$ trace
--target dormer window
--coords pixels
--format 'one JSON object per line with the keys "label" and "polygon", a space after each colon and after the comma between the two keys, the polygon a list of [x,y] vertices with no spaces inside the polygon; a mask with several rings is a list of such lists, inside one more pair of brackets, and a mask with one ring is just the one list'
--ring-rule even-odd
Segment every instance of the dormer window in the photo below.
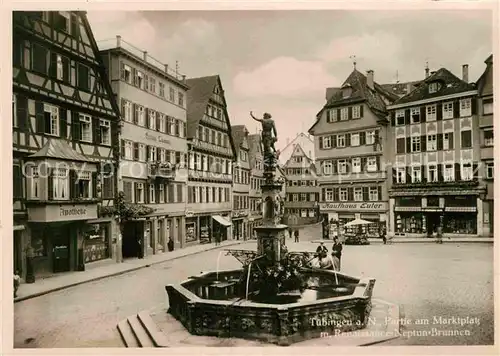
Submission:
{"label": "dormer window", "polygon": [[347,86],[342,88],[342,94],[344,99],[347,98],[349,98],[352,94],[352,88],[351,86]]}
{"label": "dormer window", "polygon": [[439,84],[436,82],[434,82],[429,84],[429,93],[436,93],[439,89]]}

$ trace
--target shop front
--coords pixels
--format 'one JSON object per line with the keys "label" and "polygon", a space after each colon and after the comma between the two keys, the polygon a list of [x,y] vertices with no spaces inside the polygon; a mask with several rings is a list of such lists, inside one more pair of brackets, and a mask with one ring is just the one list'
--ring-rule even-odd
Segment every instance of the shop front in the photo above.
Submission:
{"label": "shop front", "polygon": [[83,233],[84,245],[83,251],[84,255],[84,262],[87,263],[108,259],[111,257],[112,241],[111,237],[112,235],[112,221],[110,220],[102,220],[88,221],[86,226],[82,230]]}
{"label": "shop front", "polygon": [[248,229],[248,211],[232,211],[232,231],[233,239],[238,240],[245,240],[249,238]]}
{"label": "shop front", "polygon": [[432,237],[435,232],[437,232],[439,226],[442,226],[443,234],[462,235],[480,235],[479,227],[483,224],[480,218],[481,214],[479,207],[482,202],[477,195],[447,195],[443,196],[431,195],[427,196],[407,196],[391,198],[394,205],[393,211],[390,214],[394,216],[392,228],[395,236],[418,237]]}
{"label": "shop front", "polygon": [[229,228],[231,225],[231,221],[229,217],[229,212],[222,215],[196,215],[191,212],[187,212],[185,221],[185,237],[186,245],[191,245],[195,243],[200,243],[202,244],[215,242],[215,237],[219,236],[222,242],[231,238],[231,232]]}
{"label": "shop front", "polygon": [[[102,240],[93,235],[88,232],[96,229],[89,229],[88,221],[97,219],[97,204],[67,204],[53,204],[32,206],[28,207],[28,226],[30,238],[30,249],[29,254],[32,260],[34,275],[40,277],[62,272],[84,270],[87,256],[92,255],[86,248],[86,241],[90,235],[97,240]],[[109,258],[109,245],[107,251],[100,252],[100,256],[107,253]],[[108,239],[106,243],[95,243],[100,246],[110,244]],[[109,238],[109,234],[104,233],[103,239]]]}
{"label": "shop front", "polygon": [[[369,237],[378,237],[381,231],[386,229],[388,204],[385,202],[352,202],[347,203],[323,203],[319,204],[320,214],[323,218],[323,222],[322,226],[324,239],[332,239],[336,236],[343,238],[343,237],[356,234],[361,233]],[[362,219],[372,222],[371,224],[348,227],[344,225],[355,219]]]}

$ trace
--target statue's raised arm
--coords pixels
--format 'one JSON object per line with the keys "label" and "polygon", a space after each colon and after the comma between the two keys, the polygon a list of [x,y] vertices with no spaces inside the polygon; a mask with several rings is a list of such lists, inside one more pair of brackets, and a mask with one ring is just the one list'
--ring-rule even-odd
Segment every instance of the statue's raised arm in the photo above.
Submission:
{"label": "statue's raised arm", "polygon": [[260,119],[259,119],[254,116],[252,111],[250,111],[250,116],[255,120],[259,122],[261,122],[264,120]]}

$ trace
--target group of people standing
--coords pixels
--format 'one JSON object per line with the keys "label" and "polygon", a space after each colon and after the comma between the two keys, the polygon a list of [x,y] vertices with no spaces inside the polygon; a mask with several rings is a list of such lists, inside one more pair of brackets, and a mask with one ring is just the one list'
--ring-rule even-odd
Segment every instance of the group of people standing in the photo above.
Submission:
{"label": "group of people standing", "polygon": [[315,261],[313,261],[313,267],[325,269],[332,269],[336,271],[340,271],[341,265],[342,250],[343,248],[342,243],[338,239],[338,237],[334,237],[334,242],[333,244],[330,259],[328,253],[328,248],[324,244],[324,242],[320,242],[320,245],[316,248]]}

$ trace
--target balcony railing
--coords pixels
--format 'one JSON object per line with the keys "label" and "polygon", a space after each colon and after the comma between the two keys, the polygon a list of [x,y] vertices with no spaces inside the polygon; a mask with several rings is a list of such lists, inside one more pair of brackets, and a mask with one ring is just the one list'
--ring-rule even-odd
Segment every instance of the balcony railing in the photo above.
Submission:
{"label": "balcony railing", "polygon": [[421,182],[415,183],[417,182],[407,183],[392,183],[392,189],[398,189],[419,188],[429,188],[450,187],[454,187],[456,188],[461,187],[465,188],[474,187],[479,185],[479,181],[476,179],[468,181],[451,181],[429,182]]}
{"label": "balcony railing", "polygon": [[217,145],[195,139],[193,141],[193,147],[198,149],[207,151],[211,152],[215,152],[229,156],[232,156],[232,150],[229,148],[218,146]]}
{"label": "balcony railing", "polygon": [[227,125],[226,123],[209,116],[206,114],[204,114],[202,121],[212,126],[214,126],[224,130],[227,130]]}

